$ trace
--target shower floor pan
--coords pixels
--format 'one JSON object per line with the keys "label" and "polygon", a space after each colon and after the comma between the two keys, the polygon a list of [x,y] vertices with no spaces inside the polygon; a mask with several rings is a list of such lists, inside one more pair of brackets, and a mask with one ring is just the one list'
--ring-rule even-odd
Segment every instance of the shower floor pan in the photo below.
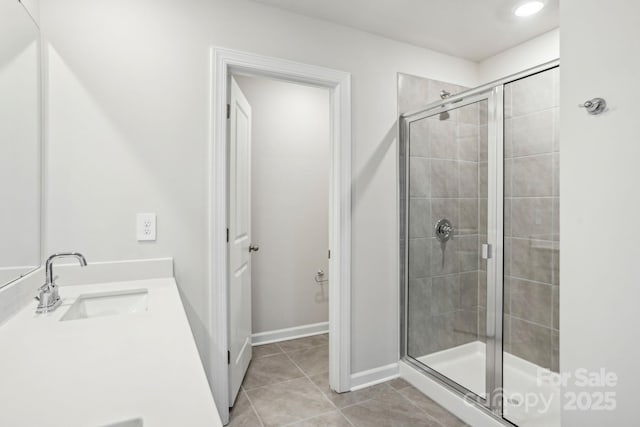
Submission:
{"label": "shower floor pan", "polygon": [[[550,372],[526,360],[505,352],[503,359],[503,383],[504,417],[513,423],[521,427],[560,427],[560,401],[559,374]],[[486,397],[485,377],[486,367],[486,356],[485,343],[476,341],[417,358],[417,360],[465,387],[481,397]]]}

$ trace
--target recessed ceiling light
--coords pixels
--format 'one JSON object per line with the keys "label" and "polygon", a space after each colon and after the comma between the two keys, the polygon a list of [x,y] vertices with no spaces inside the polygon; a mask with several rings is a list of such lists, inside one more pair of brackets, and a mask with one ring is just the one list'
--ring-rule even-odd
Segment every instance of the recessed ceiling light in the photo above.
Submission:
{"label": "recessed ceiling light", "polygon": [[514,10],[514,14],[519,17],[525,17],[533,15],[537,13],[544,8],[544,3],[541,1],[530,1],[520,5]]}

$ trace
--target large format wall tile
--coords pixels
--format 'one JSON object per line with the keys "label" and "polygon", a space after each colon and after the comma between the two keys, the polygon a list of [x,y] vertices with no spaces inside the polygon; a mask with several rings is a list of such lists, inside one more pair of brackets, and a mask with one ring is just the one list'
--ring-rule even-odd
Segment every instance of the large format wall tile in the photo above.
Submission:
{"label": "large format wall tile", "polygon": [[409,157],[409,191],[410,197],[430,197],[430,161],[428,158],[416,157]]}
{"label": "large format wall tile", "polygon": [[409,152],[411,156],[424,157],[430,157],[430,147],[428,135],[429,129],[429,122],[426,120],[422,120],[411,123],[410,128],[410,145]]}
{"label": "large format wall tile", "polygon": [[514,157],[525,156],[537,154],[550,153],[553,149],[553,110],[545,110],[527,115],[507,119],[505,125],[505,136],[510,134],[510,154]]}
{"label": "large format wall tile", "polygon": [[542,326],[551,327],[552,323],[552,285],[526,281],[514,278],[510,280],[510,311],[511,315],[528,321],[536,323]]}
{"label": "large format wall tile", "polygon": [[409,239],[409,257],[408,261],[409,265],[409,278],[420,278],[429,276],[430,271],[431,245],[431,239],[427,238]]}
{"label": "large format wall tile", "polygon": [[543,327],[511,316],[510,328],[511,340],[511,350],[514,355],[530,361],[544,368],[550,369],[552,364],[552,332],[550,328]]}
{"label": "large format wall tile", "polygon": [[556,95],[554,75],[553,72],[543,72],[514,82],[509,85],[511,92],[511,109],[509,117],[519,116],[551,108],[557,105],[558,99]]}
{"label": "large format wall tile", "polygon": [[431,314],[440,314],[454,311],[460,306],[460,291],[459,274],[452,274],[452,275],[432,277],[432,295]]}
{"label": "large format wall tile", "polygon": [[511,275],[519,278],[551,284],[552,282],[552,263],[553,251],[552,242],[526,239],[515,238],[511,240]]}
{"label": "large format wall tile", "polygon": [[474,308],[480,305],[478,293],[479,289],[479,282],[478,271],[474,271],[470,272],[462,273],[459,275],[460,301],[460,307],[464,309]]}
{"label": "large format wall tile", "polygon": [[424,78],[403,73],[398,73],[398,108],[400,114],[416,110],[426,105],[425,100],[429,98],[429,82]]}
{"label": "large format wall tile", "polygon": [[458,162],[454,160],[446,160],[432,159],[430,165],[431,171],[430,175],[431,197],[458,197],[459,188],[459,179]]}
{"label": "large format wall tile", "polygon": [[511,169],[511,195],[515,197],[552,196],[553,192],[553,168],[552,153],[527,157],[513,158]]}
{"label": "large format wall tile", "polygon": [[457,156],[458,159],[467,161],[478,162],[479,154],[479,139],[478,135],[473,135],[471,136],[463,136],[457,138],[458,151]]}
{"label": "large format wall tile", "polygon": [[479,193],[478,180],[479,167],[477,162],[471,162],[461,161],[458,162],[459,172],[459,187],[458,196],[463,198],[466,197],[473,197],[478,198]]}
{"label": "large format wall tile", "polygon": [[505,241],[505,274],[510,276],[505,277],[504,299],[505,305],[505,348],[522,358],[558,371],[557,345],[549,344],[558,334],[558,330],[559,225],[559,139],[558,70],[555,69],[506,85],[505,90],[506,119],[505,124],[505,195],[504,207]]}
{"label": "large format wall tile", "polygon": [[430,149],[430,157],[440,159],[456,160],[458,147],[456,143],[457,133],[456,124],[450,120],[444,121],[431,121],[424,119],[420,122],[425,122],[429,124],[429,129],[427,143]]}
{"label": "large format wall tile", "polygon": [[431,199],[425,198],[411,198],[409,202],[409,238],[414,238],[431,237],[433,232],[431,225]]}
{"label": "large format wall tile", "polygon": [[455,238],[443,244],[435,238],[431,240],[431,267],[430,272],[432,276],[438,276],[456,273],[459,273],[459,260],[458,243],[461,238]]}
{"label": "large format wall tile", "polygon": [[469,198],[467,199],[459,199],[459,215],[457,231],[459,235],[478,234],[479,230],[479,198]]}
{"label": "large format wall tile", "polygon": [[[551,240],[553,231],[553,198],[514,198],[509,200],[510,213],[509,230],[511,236],[545,240]],[[507,233],[507,227],[505,227],[505,233]]]}

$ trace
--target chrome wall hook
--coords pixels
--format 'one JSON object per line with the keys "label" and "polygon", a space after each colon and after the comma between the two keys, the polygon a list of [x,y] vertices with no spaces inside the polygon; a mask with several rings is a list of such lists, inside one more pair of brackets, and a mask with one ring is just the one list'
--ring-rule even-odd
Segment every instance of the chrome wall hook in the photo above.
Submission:
{"label": "chrome wall hook", "polygon": [[606,102],[603,98],[595,98],[586,101],[582,104],[578,104],[580,108],[585,108],[589,114],[593,115],[597,115],[603,113],[606,109]]}

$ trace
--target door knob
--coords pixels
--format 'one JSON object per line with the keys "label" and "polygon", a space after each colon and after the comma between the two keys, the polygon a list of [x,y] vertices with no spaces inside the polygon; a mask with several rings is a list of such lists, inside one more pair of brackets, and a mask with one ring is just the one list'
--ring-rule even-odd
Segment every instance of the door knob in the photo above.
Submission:
{"label": "door knob", "polygon": [[255,252],[259,251],[259,247],[260,246],[251,244],[249,247],[249,252],[252,253],[250,252]]}

